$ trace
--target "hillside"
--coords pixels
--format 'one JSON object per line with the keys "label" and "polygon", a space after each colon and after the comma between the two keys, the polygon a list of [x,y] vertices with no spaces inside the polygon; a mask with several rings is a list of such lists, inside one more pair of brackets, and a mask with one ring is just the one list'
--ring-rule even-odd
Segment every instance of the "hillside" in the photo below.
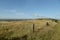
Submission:
{"label": "hillside", "polygon": [[60,40],[60,35],[59,37],[60,32],[59,29],[60,29],[59,25],[60,27],[60,23],[57,19],[57,21],[55,20],[51,21],[53,20],[26,20],[22,21],[9,21],[11,22],[5,21],[0,21],[0,40]]}

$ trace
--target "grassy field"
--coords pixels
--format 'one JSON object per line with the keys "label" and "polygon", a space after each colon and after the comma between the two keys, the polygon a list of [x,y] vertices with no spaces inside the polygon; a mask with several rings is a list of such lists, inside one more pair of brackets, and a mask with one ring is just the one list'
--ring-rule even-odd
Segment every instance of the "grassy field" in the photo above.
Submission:
{"label": "grassy field", "polygon": [[44,20],[32,20],[18,21],[8,21],[10,22],[6,21],[0,21],[0,40],[60,40],[60,22],[58,20],[58,22],[54,20],[53,21],[51,20],[46,20],[42,19]]}

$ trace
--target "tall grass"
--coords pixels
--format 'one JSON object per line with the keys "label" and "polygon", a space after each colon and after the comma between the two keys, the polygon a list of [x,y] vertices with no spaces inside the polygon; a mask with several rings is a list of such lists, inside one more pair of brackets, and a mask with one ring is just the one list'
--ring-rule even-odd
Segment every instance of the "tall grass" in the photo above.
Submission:
{"label": "tall grass", "polygon": [[[57,35],[58,37],[60,31],[59,30],[60,29],[59,27],[56,28],[56,27],[52,27],[49,25],[49,26],[45,25],[44,21],[43,21],[40,23],[40,21],[36,21],[36,22],[34,21],[35,26],[33,27],[33,22],[30,22],[30,21],[17,22],[17,23],[15,22],[10,23],[9,21],[8,23],[0,23],[0,40],[58,40],[58,39],[56,39],[55,35]],[[33,32],[33,28],[35,28]],[[60,26],[60,24],[58,26]],[[56,33],[56,32],[58,32]],[[59,29],[58,29],[59,28]],[[59,37],[58,38],[59,38]]]}

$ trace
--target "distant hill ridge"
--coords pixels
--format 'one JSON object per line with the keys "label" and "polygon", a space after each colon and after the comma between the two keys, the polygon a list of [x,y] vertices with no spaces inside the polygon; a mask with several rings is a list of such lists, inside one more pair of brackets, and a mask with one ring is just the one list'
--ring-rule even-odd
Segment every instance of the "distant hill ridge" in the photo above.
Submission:
{"label": "distant hill ridge", "polygon": [[[0,21],[21,21],[28,20],[32,20],[34,19],[0,19]],[[47,18],[37,18],[35,19],[34,20],[59,20],[59,19]]]}

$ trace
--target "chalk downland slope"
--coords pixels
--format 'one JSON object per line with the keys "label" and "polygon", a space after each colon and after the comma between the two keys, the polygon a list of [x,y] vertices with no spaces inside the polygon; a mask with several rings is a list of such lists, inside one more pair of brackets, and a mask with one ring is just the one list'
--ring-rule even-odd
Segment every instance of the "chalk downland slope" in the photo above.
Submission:
{"label": "chalk downland slope", "polygon": [[[55,35],[59,36],[59,29],[60,27],[54,28],[57,26],[60,26],[59,22],[58,23],[54,21],[50,20],[27,20],[23,21],[18,21],[4,22],[0,22],[0,40],[60,40],[58,38],[60,37],[56,38],[54,37],[57,37],[53,35],[57,34]],[[34,27],[34,28],[33,29],[33,27]],[[58,24],[59,24],[59,25],[58,25]]]}

